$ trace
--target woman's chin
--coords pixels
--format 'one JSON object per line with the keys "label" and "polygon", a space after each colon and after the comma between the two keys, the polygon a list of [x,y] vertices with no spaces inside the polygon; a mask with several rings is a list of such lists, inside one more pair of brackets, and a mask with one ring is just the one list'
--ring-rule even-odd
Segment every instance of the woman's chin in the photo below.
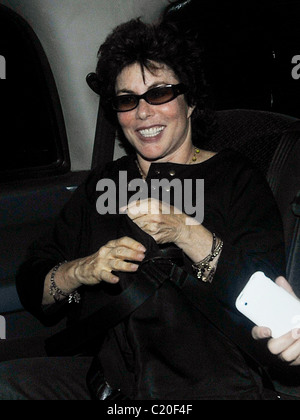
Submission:
{"label": "woman's chin", "polygon": [[137,152],[144,160],[151,161],[155,161],[160,159],[163,158],[164,154],[163,150],[161,148],[155,147],[151,147],[147,146],[149,147],[145,147],[138,149],[137,148]]}

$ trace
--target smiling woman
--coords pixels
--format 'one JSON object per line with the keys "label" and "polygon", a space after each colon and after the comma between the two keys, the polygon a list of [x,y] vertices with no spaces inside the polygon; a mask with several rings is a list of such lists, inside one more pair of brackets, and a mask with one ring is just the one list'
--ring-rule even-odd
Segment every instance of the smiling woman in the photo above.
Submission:
{"label": "smiling woman", "polygon": [[[152,104],[148,101],[144,99],[140,99],[136,108],[123,112],[118,112],[118,120],[124,134],[127,139],[137,152],[139,164],[144,173],[148,172],[151,161],[162,162],[175,162],[184,164],[189,162],[194,153],[194,147],[192,143],[192,135],[190,118],[195,107],[189,107],[186,102],[183,94],[175,95],[174,93],[168,100],[158,104]],[[135,63],[125,68],[118,76],[116,82],[116,92],[133,92],[137,95],[142,96],[154,90],[159,90],[158,86],[166,89],[166,86],[178,86],[180,82],[174,74],[173,70],[166,66],[162,66],[157,63],[151,62],[151,72],[145,68],[144,72],[140,64]],[[127,95],[116,96],[120,98]]]}
{"label": "smiling woman", "polygon": [[[101,102],[111,120],[115,121],[116,115],[111,110],[111,99],[120,93],[115,85],[117,78],[126,67],[138,63],[141,77],[144,83],[146,75],[158,77],[153,83],[163,82],[163,86],[172,82],[165,80],[159,81],[159,71],[166,71],[170,62],[172,69],[168,69],[172,75],[175,84],[182,83],[185,88],[185,96],[188,106],[193,107],[198,104],[192,116],[193,124],[193,141],[197,144],[199,137],[205,133],[208,128],[208,122],[212,121],[206,105],[208,88],[202,67],[202,52],[194,41],[193,37],[181,37],[175,25],[171,25],[167,28],[161,25],[158,30],[149,25],[146,31],[143,22],[135,19],[126,23],[126,30],[132,35],[124,38],[124,26],[121,25],[107,37],[106,42],[102,44],[98,53],[99,59],[96,71],[98,78]],[[147,86],[141,94],[151,88],[149,81]],[[137,93],[139,92],[125,91],[125,93]],[[127,89],[131,86],[121,86]],[[186,51],[191,52],[187,56]]]}
{"label": "smiling woman", "polygon": [[[17,280],[18,291],[24,307],[49,326],[67,315],[72,316],[74,322],[112,301],[116,295],[127,296],[134,284],[153,284],[155,271],[162,269],[157,281],[181,272],[191,276],[194,287],[186,293],[209,291],[222,314],[229,311],[234,319],[234,303],[236,297],[254,271],[264,271],[271,279],[284,272],[284,249],[280,217],[267,183],[245,158],[231,149],[215,153],[201,148],[205,111],[205,82],[202,71],[201,53],[192,37],[182,34],[172,25],[149,25],[135,19],[116,28],[100,48],[97,69],[101,101],[132,147],[133,153],[118,160],[96,168],[82,186],[78,188],[59,216],[52,232],[33,246],[29,258],[20,268]],[[77,340],[81,352],[95,355],[88,382],[93,397],[103,400],[120,393],[131,399],[259,399],[263,384],[257,371],[254,376],[251,368],[233,341],[228,339],[178,291],[186,284],[180,274],[175,283],[167,281],[125,321],[118,324],[107,335],[104,323],[122,311],[120,305],[111,313],[81,332],[79,322],[67,340],[60,335],[50,343],[51,354],[69,354],[69,346]],[[99,206],[97,185],[107,179],[116,193],[116,209],[121,207],[125,214],[100,214],[96,211]],[[69,358],[47,360],[44,370],[39,368],[39,380],[48,389],[52,374],[68,377],[60,365],[70,366]],[[65,389],[75,392],[78,385],[85,387],[85,372],[74,367],[81,359],[76,357],[72,359],[72,377]],[[24,382],[18,377],[8,385],[4,367],[0,366],[0,397],[12,391],[22,393],[19,384]],[[177,203],[173,194],[152,198],[153,190],[160,180],[163,188],[174,185],[182,187],[181,202]],[[196,203],[199,199],[195,186],[199,180],[204,180],[204,218],[196,219]],[[132,205],[133,192],[129,187],[138,180],[140,186],[146,185],[147,197],[139,199],[139,207]],[[42,388],[33,375],[29,380],[36,392]],[[177,207],[195,209],[192,214],[177,211]],[[91,348],[90,334],[97,338],[97,348]],[[76,292],[81,295],[81,300],[70,299]],[[129,193],[125,204],[123,198],[128,184]],[[151,261],[153,273],[145,272]],[[150,203],[150,212],[143,211]],[[186,89],[177,90],[181,83]]]}

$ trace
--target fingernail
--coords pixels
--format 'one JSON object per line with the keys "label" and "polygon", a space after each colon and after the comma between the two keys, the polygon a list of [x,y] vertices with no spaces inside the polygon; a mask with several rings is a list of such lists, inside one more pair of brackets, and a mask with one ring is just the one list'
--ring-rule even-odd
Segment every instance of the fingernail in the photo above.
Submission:
{"label": "fingernail", "polygon": [[263,330],[263,335],[266,339],[267,338],[271,337],[271,330],[267,328]]}
{"label": "fingernail", "polygon": [[146,248],[144,246],[140,246],[139,245],[138,250],[143,252],[144,254],[146,252]]}
{"label": "fingernail", "polygon": [[295,328],[297,329],[292,330],[292,336],[294,340],[298,340],[300,337],[300,330],[299,328]]}
{"label": "fingernail", "polygon": [[133,271],[137,271],[139,267],[138,265],[134,264],[132,264],[131,267]]}

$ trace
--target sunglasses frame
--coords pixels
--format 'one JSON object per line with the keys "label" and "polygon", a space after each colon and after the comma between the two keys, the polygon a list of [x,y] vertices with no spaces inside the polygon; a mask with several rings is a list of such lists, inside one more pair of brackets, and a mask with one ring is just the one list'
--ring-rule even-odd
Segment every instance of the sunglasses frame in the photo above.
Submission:
{"label": "sunglasses frame", "polygon": [[[156,87],[149,90],[143,94],[141,95],[132,94],[120,95],[117,96],[111,100],[113,109],[117,112],[129,112],[137,108],[141,99],[144,99],[148,104],[156,106],[165,104],[172,101],[182,94],[186,93],[187,90],[185,85],[182,83],[180,83],[176,85],[168,84],[170,85],[160,86]],[[147,97],[152,91],[161,89],[165,89],[166,88],[170,88],[173,94],[173,96],[169,99],[160,103],[151,103],[151,102]],[[136,100],[136,104],[134,107],[127,110],[120,110],[116,107],[114,105],[114,100],[121,96],[128,97],[126,96],[134,97]]]}

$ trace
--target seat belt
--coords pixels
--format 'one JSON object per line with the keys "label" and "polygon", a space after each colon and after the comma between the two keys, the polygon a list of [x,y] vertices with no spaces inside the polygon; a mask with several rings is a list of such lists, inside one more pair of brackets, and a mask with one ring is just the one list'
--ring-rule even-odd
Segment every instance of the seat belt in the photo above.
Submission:
{"label": "seat belt", "polygon": [[222,307],[212,293],[208,284],[200,281],[176,265],[162,257],[155,257],[141,264],[136,280],[118,296],[93,314],[70,327],[54,335],[46,340],[46,350],[49,356],[58,356],[73,355],[80,351],[88,342],[100,336],[127,318],[160,289],[167,280],[171,281],[188,301],[220,331],[245,354],[249,356],[262,370],[263,377],[266,387],[276,394],[273,384],[264,368],[261,358],[257,351],[257,344],[243,324],[238,321],[238,316]]}
{"label": "seat belt", "polygon": [[252,357],[257,357],[256,344],[250,333],[248,334],[241,317],[223,307],[214,296],[208,284],[202,282],[165,258],[161,257],[155,257],[142,263],[132,284],[119,295],[114,297],[105,305],[94,313],[46,340],[46,351],[49,356],[64,356],[77,354],[89,342],[100,336],[127,318],[160,289],[164,284],[168,280],[175,284],[179,292],[183,294],[213,325],[223,333],[244,352]]}
{"label": "seat belt", "polygon": [[49,356],[66,356],[80,353],[88,343],[104,334],[110,329],[114,327],[127,318],[144,303],[163,285],[165,281],[169,279],[172,273],[166,274],[160,272],[159,276],[152,276],[146,281],[138,277],[134,282],[119,295],[111,298],[109,302],[91,315],[68,327],[64,330],[52,336],[45,341],[45,347],[46,351]]}

